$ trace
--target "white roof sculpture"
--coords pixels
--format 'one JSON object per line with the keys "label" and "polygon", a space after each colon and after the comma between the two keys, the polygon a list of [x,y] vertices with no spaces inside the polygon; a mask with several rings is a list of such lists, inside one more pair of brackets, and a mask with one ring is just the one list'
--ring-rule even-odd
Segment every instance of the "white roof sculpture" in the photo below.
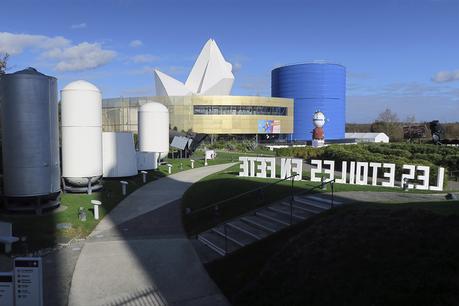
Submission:
{"label": "white roof sculpture", "polygon": [[185,84],[155,69],[156,96],[174,96],[197,95],[209,96],[214,95],[229,95],[231,91],[234,80],[234,76],[232,72],[232,65],[225,60],[219,48],[213,39],[209,39],[204,46],[195,63],[185,83]]}

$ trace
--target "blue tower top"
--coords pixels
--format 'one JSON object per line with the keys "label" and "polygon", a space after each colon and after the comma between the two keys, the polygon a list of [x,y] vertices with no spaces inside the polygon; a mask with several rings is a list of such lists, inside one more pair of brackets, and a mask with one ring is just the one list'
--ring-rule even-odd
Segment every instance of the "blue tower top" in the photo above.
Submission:
{"label": "blue tower top", "polygon": [[344,66],[338,64],[313,62],[309,63],[290,65],[277,68],[272,71],[272,97],[294,98],[294,132],[292,135],[292,140],[311,140],[311,133],[314,127],[312,119],[313,113],[319,110],[322,111],[327,119],[327,121],[324,127],[325,139],[343,139],[345,135],[345,100],[346,78],[346,70]]}

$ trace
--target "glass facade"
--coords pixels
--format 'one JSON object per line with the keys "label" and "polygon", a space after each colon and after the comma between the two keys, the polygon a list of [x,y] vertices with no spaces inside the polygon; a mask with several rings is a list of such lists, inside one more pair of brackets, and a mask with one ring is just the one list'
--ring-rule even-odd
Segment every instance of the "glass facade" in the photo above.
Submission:
{"label": "glass facade", "polygon": [[197,133],[216,134],[258,134],[258,121],[263,120],[279,121],[280,134],[289,134],[293,132],[293,99],[251,96],[171,96],[167,97],[159,96],[150,96],[148,97],[127,97],[104,99],[102,112],[103,124],[103,131],[132,132],[136,133],[138,122],[137,114],[139,106],[149,102],[158,102],[164,105],[169,109],[170,119],[170,129],[186,132],[190,130]]}
{"label": "glass facade", "polygon": [[193,114],[196,115],[260,115],[283,116],[287,116],[287,107],[256,106],[238,105],[193,105]]}

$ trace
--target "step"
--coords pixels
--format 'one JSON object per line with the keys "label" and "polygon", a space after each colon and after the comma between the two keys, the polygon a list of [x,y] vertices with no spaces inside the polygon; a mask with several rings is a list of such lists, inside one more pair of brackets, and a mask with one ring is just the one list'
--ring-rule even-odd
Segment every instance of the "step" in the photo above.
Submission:
{"label": "step", "polygon": [[257,210],[255,214],[271,221],[275,222],[288,226],[290,225],[290,216],[286,216],[285,214],[280,214],[282,213],[275,212],[266,208],[258,210]]}
{"label": "step", "polygon": [[217,244],[215,244],[204,235],[205,233],[198,235],[197,240],[201,243],[206,246],[210,249],[222,256],[225,256],[225,250],[220,248]]}
{"label": "step", "polygon": [[[257,239],[251,236],[232,227],[227,224],[226,227],[226,237],[231,241],[242,247],[250,244],[257,240]],[[219,226],[212,229],[212,230],[224,238],[225,236],[225,225],[221,225]]]}
{"label": "step", "polygon": [[262,239],[268,236],[272,232],[270,232],[248,224],[241,220],[235,220],[226,224],[228,225],[226,226],[232,227],[235,229],[245,233],[250,236],[258,240]]}
{"label": "step", "polygon": [[316,199],[314,199],[307,197],[301,197],[295,196],[294,199],[294,201],[301,204],[306,205],[313,206],[311,207],[316,208],[316,212],[319,213],[325,210],[331,209],[330,208],[330,202],[325,203],[322,201],[316,201]]}
{"label": "step", "polygon": [[[225,255],[225,238],[216,233],[211,230],[206,232],[205,232],[198,235],[198,240],[205,244],[210,248],[216,252],[223,256]],[[228,239],[226,243],[227,243],[227,249],[228,253],[231,253],[241,247],[237,244]]]}
{"label": "step", "polygon": [[[321,201],[327,204],[330,204],[332,198],[330,194],[329,193],[327,194],[321,194],[313,195],[309,196],[310,198],[319,202]],[[335,196],[333,203],[336,205],[341,205],[345,203],[341,201],[336,199],[336,197]]]}
{"label": "step", "polygon": [[292,204],[292,208],[291,210],[290,205],[286,206],[281,204],[282,203],[275,203],[277,204],[270,205],[268,208],[271,210],[288,215],[289,217],[292,212],[293,217],[302,220],[304,220],[310,216],[311,214],[305,211],[295,208]]}
{"label": "step", "polygon": [[284,228],[285,226],[286,225],[282,224],[268,220],[259,216],[255,215],[249,215],[251,216],[246,216],[241,218],[242,221],[250,225],[254,226],[271,233],[274,233]]}
{"label": "step", "polygon": [[[300,204],[294,201],[292,205],[297,212],[299,211],[303,211],[302,212],[309,217],[316,214],[321,212],[322,210],[317,208],[313,206],[312,207],[305,204]],[[279,204],[286,207],[288,207],[289,210],[290,208],[290,202],[288,202],[284,201]]]}

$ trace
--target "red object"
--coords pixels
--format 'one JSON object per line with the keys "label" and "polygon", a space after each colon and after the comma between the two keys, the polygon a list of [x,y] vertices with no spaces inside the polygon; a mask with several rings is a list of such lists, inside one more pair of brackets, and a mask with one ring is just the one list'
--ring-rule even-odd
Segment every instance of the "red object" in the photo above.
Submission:
{"label": "red object", "polygon": [[323,140],[324,138],[324,133],[323,128],[319,127],[315,127],[317,128],[314,128],[313,133],[313,139],[318,140]]}

